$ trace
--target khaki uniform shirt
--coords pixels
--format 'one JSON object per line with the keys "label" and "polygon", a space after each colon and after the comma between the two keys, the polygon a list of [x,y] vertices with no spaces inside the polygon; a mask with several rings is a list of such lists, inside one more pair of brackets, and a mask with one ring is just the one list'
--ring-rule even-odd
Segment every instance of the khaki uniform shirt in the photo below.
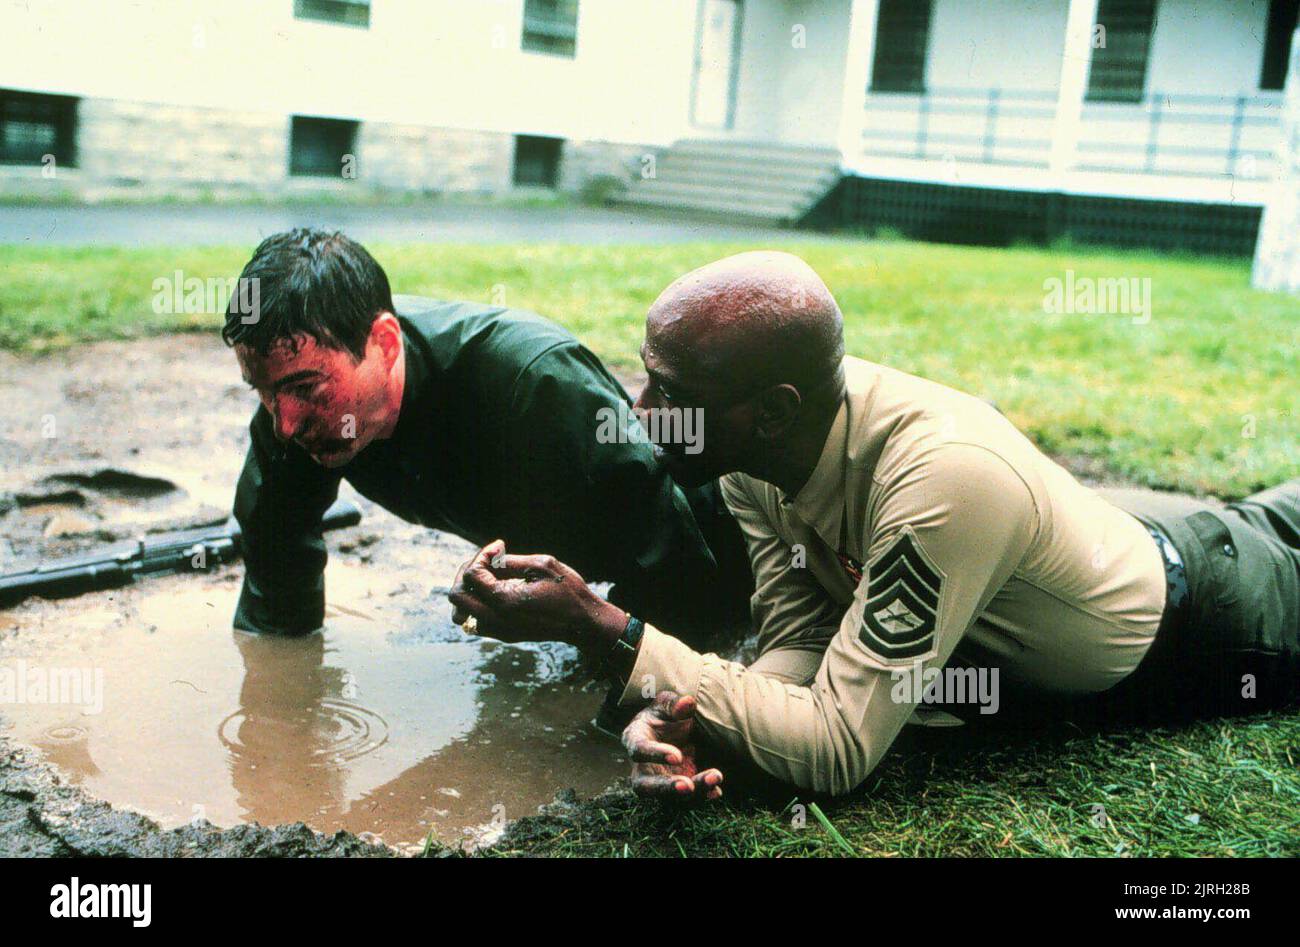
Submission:
{"label": "khaki uniform shirt", "polygon": [[1096,692],[1114,685],[1137,666],[1153,639],[1164,608],[1167,582],[1157,544],[1135,518],[1111,505],[1050,460],[989,404],[946,387],[859,359],[845,358],[847,393],[809,482],[792,498],[771,484],[737,473],[723,479],[723,494],[747,538],[756,584],[752,606],[760,657],[749,667],[697,652],[648,625],[623,700],[629,704],[664,688],[696,697],[698,723],[705,735],[788,782],[820,792],[847,792],[867,777],[921,699],[896,697],[900,669],[941,668],[958,646],[1001,676],[1063,692]]}

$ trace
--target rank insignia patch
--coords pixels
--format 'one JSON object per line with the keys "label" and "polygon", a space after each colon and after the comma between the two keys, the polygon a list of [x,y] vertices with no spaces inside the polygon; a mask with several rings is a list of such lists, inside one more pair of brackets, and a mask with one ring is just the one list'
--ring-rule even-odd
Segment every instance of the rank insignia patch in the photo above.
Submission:
{"label": "rank insignia patch", "polygon": [[923,660],[934,652],[936,644],[936,629],[943,575],[925,554],[909,528],[868,567],[868,590],[859,637],[864,646],[883,663]]}

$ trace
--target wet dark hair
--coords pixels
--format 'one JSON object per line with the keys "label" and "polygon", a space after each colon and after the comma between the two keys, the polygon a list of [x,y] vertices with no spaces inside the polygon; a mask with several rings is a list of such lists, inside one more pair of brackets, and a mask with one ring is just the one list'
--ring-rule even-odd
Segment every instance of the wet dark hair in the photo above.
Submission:
{"label": "wet dark hair", "polygon": [[323,346],[352,353],[359,360],[363,358],[371,326],[381,311],[393,312],[393,300],[387,275],[366,249],[343,234],[315,228],[298,228],[264,238],[242,271],[240,281],[257,279],[258,303],[256,318],[248,321],[248,307],[240,302],[241,293],[232,293],[221,335],[227,346],[245,345],[264,357],[275,344],[305,334]]}

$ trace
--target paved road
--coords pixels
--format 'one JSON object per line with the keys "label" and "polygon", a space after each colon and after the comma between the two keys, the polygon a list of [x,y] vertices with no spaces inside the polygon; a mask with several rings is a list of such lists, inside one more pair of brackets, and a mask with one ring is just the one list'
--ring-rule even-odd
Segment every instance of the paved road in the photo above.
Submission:
{"label": "paved road", "polygon": [[447,202],[391,207],[332,205],[182,205],[38,206],[0,205],[0,244],[93,245],[164,245],[169,246],[256,243],[261,237],[302,224],[341,228],[360,241],[424,241],[436,243],[507,243],[554,242],[589,244],[636,243],[662,244],[700,240],[730,241],[768,245],[796,240],[831,240],[836,238],[802,232],[605,208],[583,207],[527,207]]}

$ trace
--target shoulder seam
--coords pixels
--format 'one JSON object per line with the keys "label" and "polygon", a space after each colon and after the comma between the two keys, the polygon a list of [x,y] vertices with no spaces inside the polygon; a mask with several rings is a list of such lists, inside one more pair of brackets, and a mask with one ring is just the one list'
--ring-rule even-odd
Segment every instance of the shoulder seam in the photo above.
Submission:
{"label": "shoulder seam", "polygon": [[536,354],[526,363],[521,367],[511,383],[511,402],[513,407],[518,385],[523,377],[532,370],[538,361],[560,348],[572,345],[581,349],[582,345],[578,340],[570,338],[558,340]]}
{"label": "shoulder seam", "polygon": [[1036,540],[1042,527],[1042,515],[1034,492],[1019,470],[1008,460],[998,452],[982,444],[966,441],[949,442],[954,446],[964,446],[976,448],[996,458],[1009,470],[1024,487],[1033,507],[1035,514],[1035,525],[1033,535]]}
{"label": "shoulder seam", "polygon": [[[1024,488],[1032,504],[1035,514],[1034,536],[1037,537],[1042,525],[1042,515],[1037,500],[1031,487],[1017,468],[997,451],[983,444],[969,441],[948,441],[926,448],[921,454],[937,453],[948,447],[967,447],[974,448],[995,458],[1011,472]],[[880,481],[876,479],[873,472],[873,482],[880,486]]]}

